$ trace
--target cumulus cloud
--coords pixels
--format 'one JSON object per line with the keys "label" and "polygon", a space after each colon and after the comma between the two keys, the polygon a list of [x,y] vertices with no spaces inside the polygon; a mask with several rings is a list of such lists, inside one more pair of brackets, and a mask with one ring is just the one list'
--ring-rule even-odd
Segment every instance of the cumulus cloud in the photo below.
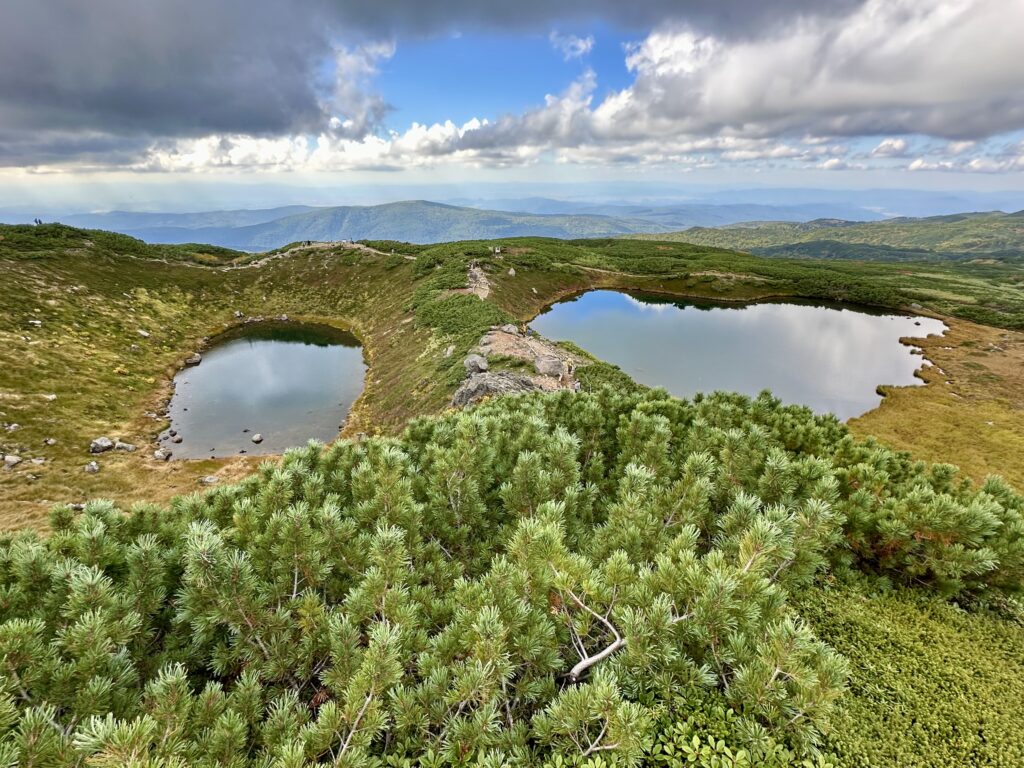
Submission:
{"label": "cumulus cloud", "polygon": [[[403,168],[447,162],[503,166],[541,161],[604,164],[673,164],[684,170],[722,163],[801,166],[840,170],[881,159],[910,158],[910,170],[1017,171],[1022,152],[988,149],[991,137],[1024,128],[1024,70],[1018,63],[1018,30],[1024,28],[1024,3],[1019,0],[841,0],[824,4],[807,0],[659,0],[626,4],[613,0],[503,4],[458,0],[440,5],[398,0],[387,4],[304,0],[301,12],[264,0],[183,0],[138,11],[135,0],[93,0],[87,12],[74,0],[10,0],[0,32],[0,165],[80,164],[154,170]],[[382,125],[391,105],[373,86],[379,65],[393,55],[402,37],[475,28],[528,29],[596,19],[646,28],[623,55],[632,80],[627,87],[598,96],[598,75],[589,69],[560,93],[546,96],[537,107],[492,120],[446,121],[387,132]],[[567,60],[584,57],[593,47],[593,38],[551,32],[550,40]],[[871,136],[878,145],[851,156],[846,141]],[[941,147],[922,152],[910,136],[942,138]]]}

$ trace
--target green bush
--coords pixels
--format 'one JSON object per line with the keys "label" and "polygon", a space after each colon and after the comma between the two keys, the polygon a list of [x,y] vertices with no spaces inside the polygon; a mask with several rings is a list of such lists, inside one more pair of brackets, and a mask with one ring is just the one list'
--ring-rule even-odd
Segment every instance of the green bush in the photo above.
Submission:
{"label": "green bush", "polygon": [[[837,562],[944,589],[970,546],[995,553],[960,586],[975,593],[1012,589],[1013,548],[998,542],[1021,499],[1002,485],[973,490],[950,482],[947,470],[917,464],[874,445],[853,443],[838,422],[771,399],[716,395],[685,403],[656,390],[621,394],[607,388],[591,394],[563,393],[493,400],[468,411],[412,421],[403,437],[300,448],[236,485],[122,513],[110,502],[93,502],[80,514],[58,507],[48,539],[22,532],[0,541],[0,759],[27,765],[437,765],[636,764],[686,754],[686,765],[740,765],[741,756],[813,760],[845,689],[851,666],[811,628],[831,626],[810,608],[810,624],[793,603]],[[918,573],[919,518],[934,521],[950,513],[966,531],[928,551],[930,580]],[[849,547],[889,509],[921,512],[904,530],[885,526],[885,540]],[[863,499],[865,465],[886,470],[870,477],[871,504]],[[837,751],[852,754],[863,745],[835,741]]]}

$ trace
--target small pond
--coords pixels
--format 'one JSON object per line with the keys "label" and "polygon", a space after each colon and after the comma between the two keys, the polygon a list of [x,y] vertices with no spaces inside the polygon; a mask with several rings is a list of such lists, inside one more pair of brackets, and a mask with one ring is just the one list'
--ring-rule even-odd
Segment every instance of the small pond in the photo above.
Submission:
{"label": "small pond", "polygon": [[[195,459],[246,454],[275,454],[313,439],[329,441],[335,438],[351,407],[362,390],[366,370],[359,341],[349,333],[328,326],[278,322],[247,324],[214,338],[198,366],[184,368],[175,378],[175,389],[168,409],[171,425],[160,441],[177,458]],[[256,433],[263,437],[258,445],[251,440]],[[170,430],[181,439],[176,444]]]}
{"label": "small pond", "polygon": [[806,405],[819,413],[831,412],[844,421],[879,406],[878,385],[912,385],[922,383],[913,374],[924,362],[918,351],[900,343],[899,338],[943,334],[947,327],[937,319],[879,312],[859,307],[775,302],[738,305],[686,302],[647,295],[598,290],[555,304],[535,319],[530,326],[549,339],[571,341],[603,360],[617,365],[638,382],[651,386],[660,386],[680,397],[718,390],[739,392],[753,397],[766,388],[785,403]]}

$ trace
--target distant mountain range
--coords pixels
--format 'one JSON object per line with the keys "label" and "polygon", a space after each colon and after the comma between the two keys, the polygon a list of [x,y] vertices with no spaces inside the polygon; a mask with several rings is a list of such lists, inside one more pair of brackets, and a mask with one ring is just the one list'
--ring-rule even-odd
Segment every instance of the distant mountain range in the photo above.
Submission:
{"label": "distant mountain range", "polygon": [[265,251],[300,240],[384,239],[422,243],[529,236],[568,238],[604,237],[668,232],[694,226],[718,226],[760,218],[800,221],[822,216],[844,216],[868,220],[881,218],[879,214],[846,204],[808,204],[775,206],[759,204],[714,205],[698,204],[646,205],[573,203],[544,198],[495,201],[496,209],[452,205],[423,201],[409,201],[370,206],[315,207],[295,206],[267,209],[164,214],[115,211],[116,212],[62,216],[61,222],[75,227],[115,231],[153,243],[203,243],[250,251]]}
{"label": "distant mountain range", "polygon": [[1024,261],[1024,210],[1016,213],[990,212],[967,213],[923,218],[896,218],[873,222],[857,222],[834,219],[820,219],[802,223],[771,221],[750,222],[717,228],[697,227],[678,232],[635,236],[640,238],[683,242],[745,251],[759,255],[784,257],[877,260],[966,259],[982,257]]}

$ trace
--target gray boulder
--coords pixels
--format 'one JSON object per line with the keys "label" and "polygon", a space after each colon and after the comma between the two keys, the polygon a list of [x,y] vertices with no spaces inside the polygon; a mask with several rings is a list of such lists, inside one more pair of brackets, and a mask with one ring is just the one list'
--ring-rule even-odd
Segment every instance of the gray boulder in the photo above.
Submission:
{"label": "gray boulder", "polygon": [[153,452],[153,458],[158,461],[166,461],[170,459],[172,455],[171,451],[164,449],[159,449]]}
{"label": "gray boulder", "polygon": [[509,334],[518,335],[519,331],[518,327],[511,323],[501,325],[500,330]]}
{"label": "gray boulder", "polygon": [[114,449],[115,443],[109,438],[104,436],[95,439],[91,441],[89,451],[93,454],[100,454]]}
{"label": "gray boulder", "polygon": [[488,364],[486,358],[477,354],[471,354],[466,357],[463,364],[468,374],[473,374],[485,372],[488,370]]}
{"label": "gray boulder", "polygon": [[263,437],[261,433],[257,433],[252,436],[251,441],[256,444],[262,443]]}
{"label": "gray boulder", "polygon": [[202,357],[200,353],[197,352],[185,359],[185,366],[194,366],[200,364],[202,360]]}
{"label": "gray boulder", "polygon": [[114,446],[114,450],[129,453],[133,452],[138,448],[133,444],[117,440]]}
{"label": "gray boulder", "polygon": [[4,468],[9,470],[13,470],[16,466],[22,462],[22,458],[16,455],[5,455],[3,459],[4,463]]}
{"label": "gray boulder", "polygon": [[101,470],[99,464],[95,461],[90,461],[84,468],[85,473],[93,474],[97,473]]}
{"label": "gray boulder", "polygon": [[546,376],[561,376],[564,371],[563,362],[557,357],[553,355],[541,355],[535,359],[534,364],[538,374]]}
{"label": "gray boulder", "polygon": [[519,373],[504,371],[479,373],[473,375],[462,384],[453,396],[452,405],[456,407],[464,407],[487,397],[536,391],[540,388],[528,377]]}
{"label": "gray boulder", "polygon": [[45,445],[49,446],[53,446],[57,443],[56,439],[52,438],[47,438],[43,441]]}
{"label": "gray boulder", "polygon": [[218,483],[219,479],[215,476],[209,475],[211,476],[205,476],[200,479],[200,483],[204,485],[214,485]]}

